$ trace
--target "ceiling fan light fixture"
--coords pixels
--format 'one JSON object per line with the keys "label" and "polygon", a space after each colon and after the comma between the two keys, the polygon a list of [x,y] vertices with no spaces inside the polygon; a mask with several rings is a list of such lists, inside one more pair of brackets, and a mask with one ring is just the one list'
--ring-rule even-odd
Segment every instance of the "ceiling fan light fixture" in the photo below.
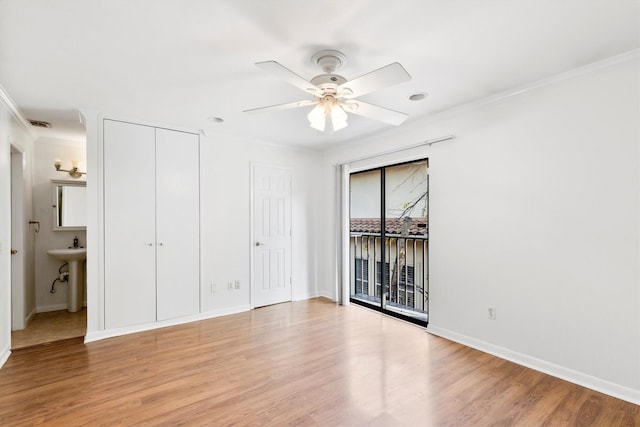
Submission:
{"label": "ceiling fan light fixture", "polygon": [[308,119],[312,128],[322,132],[325,131],[327,119],[330,118],[333,130],[333,131],[337,131],[348,126],[347,119],[347,113],[342,108],[336,98],[332,96],[325,96],[319,100],[315,108],[311,110],[307,116]]}
{"label": "ceiling fan light fixture", "polygon": [[347,119],[347,115],[345,111],[341,107],[337,102],[331,109],[331,118],[333,129],[335,132],[348,126]]}
{"label": "ceiling fan light fixture", "polygon": [[326,112],[325,107],[321,101],[308,113],[307,117],[310,123],[310,127],[322,132],[325,130],[326,120]]}

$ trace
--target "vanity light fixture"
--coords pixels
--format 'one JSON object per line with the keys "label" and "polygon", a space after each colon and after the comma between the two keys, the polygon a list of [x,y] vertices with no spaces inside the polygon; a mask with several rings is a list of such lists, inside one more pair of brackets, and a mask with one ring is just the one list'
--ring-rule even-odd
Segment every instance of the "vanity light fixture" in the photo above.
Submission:
{"label": "vanity light fixture", "polygon": [[73,160],[75,161],[72,161],[72,168],[68,170],[64,169],[61,168],[62,165],[60,161],[55,161],[54,165],[56,170],[56,171],[63,172],[68,172],[71,177],[76,178],[80,178],[81,176],[86,174],[86,172],[83,172],[79,171],[78,166],[79,162],[77,160]]}

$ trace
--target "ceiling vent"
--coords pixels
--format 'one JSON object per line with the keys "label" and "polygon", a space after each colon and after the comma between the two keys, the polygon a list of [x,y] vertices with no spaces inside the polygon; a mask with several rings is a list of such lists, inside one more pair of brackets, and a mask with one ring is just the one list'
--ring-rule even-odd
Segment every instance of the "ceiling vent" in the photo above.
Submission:
{"label": "ceiling vent", "polygon": [[52,125],[48,122],[35,120],[30,120],[31,125],[35,127],[48,128],[52,127],[50,126]]}

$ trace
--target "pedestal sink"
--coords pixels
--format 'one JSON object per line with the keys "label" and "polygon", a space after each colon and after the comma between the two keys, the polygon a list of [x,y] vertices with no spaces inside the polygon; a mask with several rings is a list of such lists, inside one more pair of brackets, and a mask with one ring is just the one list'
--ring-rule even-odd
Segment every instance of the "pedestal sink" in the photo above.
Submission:
{"label": "pedestal sink", "polygon": [[68,290],[67,294],[68,308],[68,312],[76,312],[82,309],[84,273],[84,261],[86,258],[86,248],[64,248],[60,249],[54,249],[48,250],[48,254],[58,259],[68,263]]}

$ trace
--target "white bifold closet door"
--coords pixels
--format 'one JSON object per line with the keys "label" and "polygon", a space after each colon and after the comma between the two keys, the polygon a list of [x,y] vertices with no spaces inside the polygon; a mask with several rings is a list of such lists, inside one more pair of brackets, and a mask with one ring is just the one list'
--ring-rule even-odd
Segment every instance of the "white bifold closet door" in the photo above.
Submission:
{"label": "white bifold closet door", "polygon": [[155,247],[155,128],[114,121],[104,120],[104,232],[105,254],[104,292],[105,298],[105,325],[108,329],[156,321]]}
{"label": "white bifold closet door", "polygon": [[194,134],[110,120],[104,120],[104,228],[105,260],[104,267],[105,325],[106,329],[137,325],[199,313],[199,136]]}
{"label": "white bifold closet door", "polygon": [[163,320],[199,313],[200,292],[199,281],[199,251],[200,247],[199,230],[199,135],[163,129],[156,129],[156,192],[157,286],[157,320]]}

